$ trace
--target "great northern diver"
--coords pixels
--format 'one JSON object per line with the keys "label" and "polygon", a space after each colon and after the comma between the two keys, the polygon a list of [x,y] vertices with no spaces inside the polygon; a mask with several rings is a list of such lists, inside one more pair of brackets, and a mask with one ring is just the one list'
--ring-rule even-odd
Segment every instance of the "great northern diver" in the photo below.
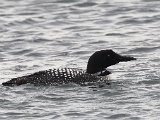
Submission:
{"label": "great northern diver", "polygon": [[116,53],[112,50],[108,49],[110,50],[101,50],[96,52],[89,58],[87,66],[87,70],[85,71],[81,69],[72,68],[54,69],[44,70],[46,71],[40,71],[33,74],[16,78],[14,78],[9,81],[2,83],[5,86],[10,86],[26,84],[28,83],[36,85],[53,85],[62,84],[73,83],[80,84],[96,82],[100,80],[105,76],[109,75],[111,73],[105,69],[112,65],[114,65],[120,62],[124,62],[134,60],[136,60],[136,58],[129,56],[123,56]]}

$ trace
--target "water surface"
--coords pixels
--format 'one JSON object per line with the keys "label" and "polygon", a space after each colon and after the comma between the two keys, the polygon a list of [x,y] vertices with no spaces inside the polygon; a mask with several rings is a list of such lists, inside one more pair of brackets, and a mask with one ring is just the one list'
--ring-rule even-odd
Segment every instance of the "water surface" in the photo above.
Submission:
{"label": "water surface", "polygon": [[159,67],[160,37],[160,0],[114,0],[110,1],[102,0],[44,0],[1,0],[0,4],[0,83],[4,82],[12,78],[32,73],[38,71],[52,68],[67,67],[72,67],[86,69],[87,60],[91,54],[100,49],[112,49],[120,54],[131,55],[137,58],[137,61],[122,63],[111,67],[108,69],[114,73],[110,76],[111,84],[101,88],[93,88],[88,86],[84,87],[76,85],[50,86],[40,86],[24,85],[16,87],[5,87],[0,84],[0,119],[7,120],[13,119],[19,120],[23,119],[36,120],[53,119],[68,120],[72,119],[81,120],[95,120],[99,119],[104,120],[160,120],[160,73]]}

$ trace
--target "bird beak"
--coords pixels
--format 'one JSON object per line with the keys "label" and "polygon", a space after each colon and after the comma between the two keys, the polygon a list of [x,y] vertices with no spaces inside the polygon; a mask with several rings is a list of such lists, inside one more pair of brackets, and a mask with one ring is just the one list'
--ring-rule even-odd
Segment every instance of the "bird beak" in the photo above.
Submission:
{"label": "bird beak", "polygon": [[129,61],[136,60],[136,58],[129,56],[120,56],[119,59],[120,62],[125,62]]}

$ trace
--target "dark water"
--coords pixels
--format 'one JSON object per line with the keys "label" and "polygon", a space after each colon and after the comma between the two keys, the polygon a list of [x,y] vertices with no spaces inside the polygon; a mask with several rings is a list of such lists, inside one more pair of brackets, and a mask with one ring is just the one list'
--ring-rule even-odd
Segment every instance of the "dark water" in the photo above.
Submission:
{"label": "dark water", "polygon": [[15,87],[5,87],[0,84],[0,119],[7,120],[20,120],[24,119],[33,120],[55,119],[64,120],[107,120],[160,120],[160,64],[160,13],[160,0],[101,0],[0,0],[0,83],[12,78],[51,68],[66,67],[86,68],[87,61],[90,55],[94,52],[101,49],[112,49],[117,52],[123,54],[131,55],[137,58],[137,61],[119,64],[109,68],[113,73],[110,77],[111,81],[111,85],[100,88],[83,87],[76,85],[71,85],[44,87],[44,86],[35,87],[31,85],[26,85]]}

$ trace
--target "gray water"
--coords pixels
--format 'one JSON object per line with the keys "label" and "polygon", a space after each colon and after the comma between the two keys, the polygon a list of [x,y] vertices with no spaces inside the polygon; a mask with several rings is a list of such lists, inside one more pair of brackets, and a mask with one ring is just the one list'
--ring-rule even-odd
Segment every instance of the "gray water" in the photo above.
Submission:
{"label": "gray water", "polygon": [[1,0],[0,3],[0,84],[12,78],[33,73],[37,71],[53,68],[66,67],[72,67],[86,69],[87,61],[91,54],[98,50],[105,49],[112,49],[118,53],[125,55],[130,55],[136,57],[137,61],[118,64],[108,68],[112,73],[110,77],[111,85],[107,85],[101,88],[97,87],[81,86],[71,84],[58,86],[42,86],[24,85],[16,87],[7,87],[0,85],[0,119],[5,120],[47,120],[51,119],[66,120],[153,120],[160,120],[160,114],[160,58],[159,54],[160,50],[160,0]]}

